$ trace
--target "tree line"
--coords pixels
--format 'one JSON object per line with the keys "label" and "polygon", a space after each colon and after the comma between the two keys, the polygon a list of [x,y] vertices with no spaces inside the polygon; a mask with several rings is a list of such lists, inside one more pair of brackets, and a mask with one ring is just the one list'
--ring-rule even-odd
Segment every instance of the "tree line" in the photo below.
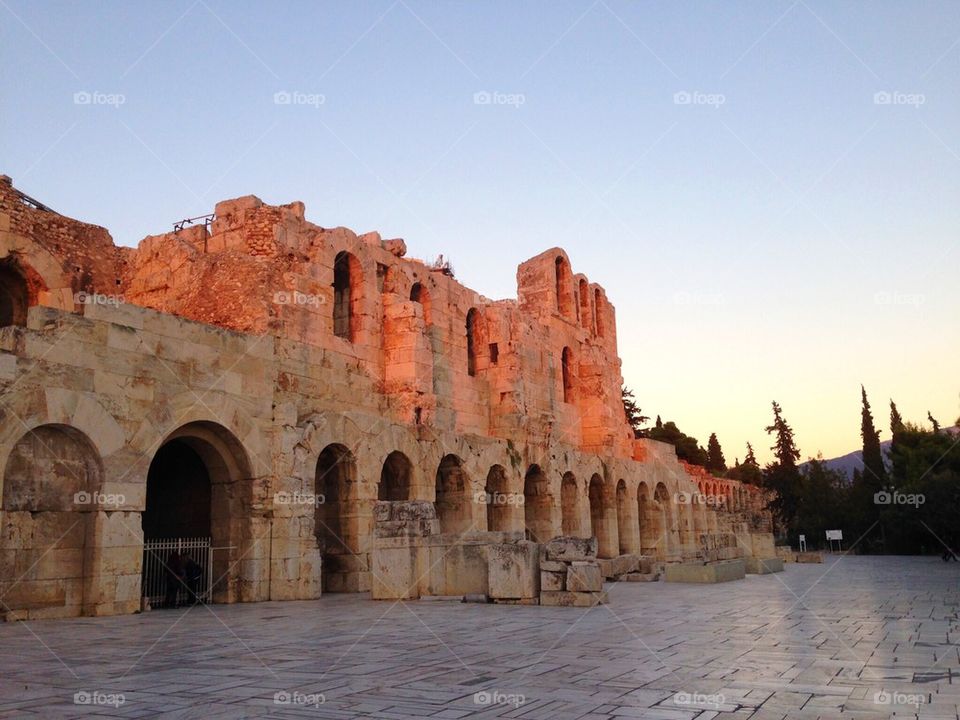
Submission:
{"label": "tree line", "polygon": [[704,449],[696,439],[682,432],[673,421],[663,422],[659,416],[650,428],[630,389],[624,387],[624,408],[636,436],[667,442],[675,446],[678,458],[692,464],[702,466],[717,476],[738,480],[771,490],[769,507],[774,517],[778,540],[797,547],[800,534],[804,534],[809,548],[827,548],[826,530],[843,530],[843,549],[862,553],[943,554],[960,552],[960,417],[952,427],[944,427],[928,411],[927,426],[903,420],[894,400],[890,401],[889,425],[891,441],[885,453],[865,388],[861,387],[861,419],[862,456],[852,477],[839,470],[831,469],[820,455],[803,463],[793,430],[778,403],[772,402],[773,420],[764,430],[772,439],[773,460],[762,467],[757,461],[752,445],[747,442],[745,460],[728,467],[716,433],[711,434]]}

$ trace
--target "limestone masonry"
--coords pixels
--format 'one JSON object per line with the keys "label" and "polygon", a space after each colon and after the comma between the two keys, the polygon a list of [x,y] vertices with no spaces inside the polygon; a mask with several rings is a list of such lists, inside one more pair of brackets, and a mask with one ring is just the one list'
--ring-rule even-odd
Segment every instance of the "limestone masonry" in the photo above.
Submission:
{"label": "limestone masonry", "polygon": [[670,445],[634,438],[623,412],[615,310],[601,286],[574,272],[565,251],[554,247],[518,266],[516,300],[490,300],[461,285],[444,266],[407,258],[405,242],[312,224],[300,202],[271,207],[252,195],[218,203],[210,220],[144,239],[136,249],[115,246],[107,230],[59,215],[19,192],[2,176],[0,196],[0,612],[9,619],[134,612],[163,596],[164,566],[172,547],[199,554],[204,590],[217,603],[316,598],[323,592],[371,592],[374,598],[467,595],[507,602],[571,605],[604,600],[600,578],[653,579],[664,564],[739,562],[776,557],[760,491],[679,463]]}

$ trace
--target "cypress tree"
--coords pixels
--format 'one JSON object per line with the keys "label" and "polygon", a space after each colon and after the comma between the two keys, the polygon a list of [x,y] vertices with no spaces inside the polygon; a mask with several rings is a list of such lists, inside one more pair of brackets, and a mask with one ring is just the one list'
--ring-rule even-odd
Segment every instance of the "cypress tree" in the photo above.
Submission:
{"label": "cypress tree", "polygon": [[890,403],[890,425],[892,436],[894,436],[905,429],[902,417],[900,414],[894,401],[891,398]]}
{"label": "cypress tree", "polygon": [[861,435],[863,440],[862,455],[862,461],[864,465],[864,478],[869,485],[878,489],[887,486],[887,474],[883,460],[878,431],[875,428],[867,395],[863,386],[861,385],[862,401]]}
{"label": "cypress tree", "polygon": [[727,469],[725,459],[719,442],[715,433],[713,433],[709,436],[707,450],[707,461],[706,468],[716,474],[723,474]]}

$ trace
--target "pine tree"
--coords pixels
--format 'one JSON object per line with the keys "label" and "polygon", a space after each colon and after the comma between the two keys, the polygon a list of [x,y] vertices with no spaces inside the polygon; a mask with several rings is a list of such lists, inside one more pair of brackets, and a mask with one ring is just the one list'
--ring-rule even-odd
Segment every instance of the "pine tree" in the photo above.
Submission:
{"label": "pine tree", "polygon": [[939,422],[933,417],[931,412],[928,410],[928,419],[931,423],[933,427],[933,433],[939,433],[941,427]]}
{"label": "pine tree", "polygon": [[626,386],[622,386],[622,400],[627,421],[631,426],[636,437],[639,437],[640,430],[642,425],[649,420],[649,417],[643,415],[635,400],[634,393]]}
{"label": "pine tree", "polygon": [[796,446],[792,429],[784,418],[779,405],[775,400],[772,404],[774,415],[774,423],[764,429],[767,433],[775,435],[775,444],[771,447],[775,455],[775,460],[763,469],[763,484],[775,494],[769,506],[774,513],[790,530],[792,535],[796,530],[796,524],[803,496],[803,479],[797,464],[801,453]]}
{"label": "pine tree", "polygon": [[861,436],[863,441],[862,454],[862,461],[864,465],[864,478],[869,485],[878,490],[887,486],[887,475],[882,453],[878,431],[875,429],[870,406],[865,389],[861,385],[862,403]]}
{"label": "pine tree", "polygon": [[902,417],[900,414],[894,401],[891,398],[890,403],[890,427],[892,436],[894,436],[905,429]]}
{"label": "pine tree", "polygon": [[744,465],[749,465],[755,467],[759,469],[759,464],[757,460],[751,443],[747,441],[746,445],[747,449],[747,454],[745,458]]}
{"label": "pine tree", "polygon": [[659,429],[663,429],[663,424],[660,415],[657,415],[655,423],[655,427]]}
{"label": "pine tree", "polygon": [[800,453],[795,444],[793,431],[782,415],[782,409],[775,400],[772,404],[774,415],[774,423],[764,429],[769,434],[775,434],[776,438],[775,443],[771,448],[774,452],[778,464],[786,468],[795,468],[800,457]]}
{"label": "pine tree", "polygon": [[707,448],[707,461],[706,468],[715,474],[723,474],[727,469],[725,459],[719,442],[715,433],[713,433],[709,436]]}

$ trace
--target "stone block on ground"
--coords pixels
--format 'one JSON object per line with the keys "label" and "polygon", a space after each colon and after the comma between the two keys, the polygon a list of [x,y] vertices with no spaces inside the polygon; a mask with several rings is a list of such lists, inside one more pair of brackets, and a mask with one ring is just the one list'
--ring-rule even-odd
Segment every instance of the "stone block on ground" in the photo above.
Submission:
{"label": "stone block on ground", "polygon": [[561,536],[551,540],[544,545],[545,558],[549,561],[562,561],[563,562],[597,560],[598,542],[596,537],[584,538]]}
{"label": "stone block on ground", "polygon": [[567,571],[566,586],[569,592],[598,592],[602,591],[603,578],[599,564],[594,561],[577,561],[570,564]]}
{"label": "stone block on ground", "polygon": [[487,546],[488,584],[489,596],[494,599],[507,599],[536,598],[539,594],[540,573],[539,568],[539,544],[527,541]]}
{"label": "stone block on ground", "polygon": [[797,563],[823,563],[823,557],[821,553],[817,552],[803,552],[797,553],[796,560]]}
{"label": "stone block on ground", "polygon": [[746,573],[746,562],[742,559],[706,563],[683,563],[671,564],[666,567],[665,580],[669,582],[698,583],[714,583],[725,582],[744,578]]}
{"label": "stone block on ground", "polygon": [[566,589],[566,572],[561,572],[545,571],[541,570],[540,579],[541,592],[546,591],[560,591]]}

